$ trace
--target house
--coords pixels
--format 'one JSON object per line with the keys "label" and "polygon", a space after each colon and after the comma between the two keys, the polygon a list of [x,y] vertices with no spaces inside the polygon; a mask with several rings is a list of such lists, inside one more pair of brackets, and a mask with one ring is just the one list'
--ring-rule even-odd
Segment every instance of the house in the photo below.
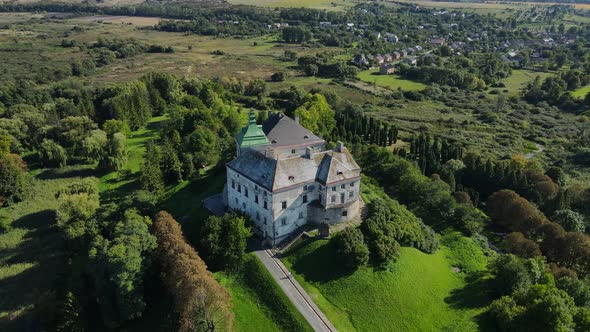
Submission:
{"label": "house", "polygon": [[392,43],[397,43],[399,40],[398,36],[394,34],[390,33],[386,33],[385,36],[384,40],[387,42]]}
{"label": "house", "polygon": [[417,45],[414,47],[414,49],[417,53],[418,52],[422,51],[423,49],[421,46]]}
{"label": "house", "polygon": [[391,54],[386,54],[382,57],[384,57],[384,61],[387,63],[392,62],[393,60],[393,58]]}
{"label": "house", "polygon": [[363,54],[358,54],[353,58],[352,62],[358,66],[367,66],[369,65],[369,61],[365,55]]}
{"label": "house", "polygon": [[430,43],[435,46],[441,46],[445,45],[445,39],[443,38],[432,38]]}
{"label": "house", "polygon": [[399,50],[400,58],[402,58],[408,56],[408,52],[405,50],[401,50],[400,52]]}
{"label": "house", "polygon": [[403,62],[410,65],[416,65],[417,63],[417,58],[415,57],[411,57],[404,59]]}
{"label": "house", "polygon": [[390,75],[395,73],[395,68],[393,64],[389,64],[385,63],[387,64],[383,64],[380,66],[379,73],[382,75]]}
{"label": "house", "polygon": [[325,141],[300,125],[297,119],[292,119],[280,113],[272,115],[263,125],[257,125],[255,113],[250,113],[249,122],[236,138],[237,157],[226,165],[227,174],[223,197],[228,208],[249,215],[254,225],[253,230],[267,245],[276,246],[302,227],[308,225],[332,224],[351,220],[359,215],[361,202],[360,195],[360,168],[342,142],[337,142],[335,149],[327,150]]}
{"label": "house", "polygon": [[380,55],[376,55],[374,59],[376,63],[381,64],[383,64],[385,60],[385,58],[384,57]]}
{"label": "house", "polygon": [[332,27],[332,23],[331,22],[323,21],[324,22],[319,22],[319,27],[322,28],[328,28]]}
{"label": "house", "polygon": [[393,60],[397,60],[401,58],[401,54],[400,53],[396,51],[397,52],[393,52],[392,54]]}

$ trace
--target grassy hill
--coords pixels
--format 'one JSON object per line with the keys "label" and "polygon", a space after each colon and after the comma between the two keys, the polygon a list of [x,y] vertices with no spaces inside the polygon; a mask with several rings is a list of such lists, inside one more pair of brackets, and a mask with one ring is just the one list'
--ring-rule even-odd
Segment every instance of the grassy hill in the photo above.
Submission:
{"label": "grassy hill", "polygon": [[486,293],[487,285],[480,283],[470,283],[465,275],[454,270],[449,258],[453,256],[449,248],[444,246],[432,256],[411,248],[402,248],[400,260],[384,269],[377,269],[370,267],[363,267],[351,274],[342,271],[335,259],[335,252],[327,240],[306,240],[290,252],[284,259],[285,264],[294,272],[297,279],[316,299],[319,306],[340,331],[475,331],[483,328],[487,325],[483,313],[489,301]]}

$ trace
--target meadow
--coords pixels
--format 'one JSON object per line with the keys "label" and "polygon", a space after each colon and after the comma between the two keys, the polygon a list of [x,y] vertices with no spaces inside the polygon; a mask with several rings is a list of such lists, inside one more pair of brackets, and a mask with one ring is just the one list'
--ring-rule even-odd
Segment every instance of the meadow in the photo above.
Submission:
{"label": "meadow", "polygon": [[501,82],[505,84],[505,87],[500,90],[507,89],[512,94],[519,94],[522,89],[525,88],[527,83],[533,80],[538,76],[542,80],[551,75],[553,75],[552,73],[522,69],[514,69],[509,77],[503,79]]}
{"label": "meadow", "polygon": [[363,71],[358,74],[358,78],[362,81],[392,90],[396,90],[400,89],[406,91],[417,91],[422,90],[427,87],[425,84],[408,80],[403,79],[398,75],[380,75],[378,69],[371,69]]}
{"label": "meadow", "polygon": [[343,10],[348,7],[354,6],[355,2],[351,0],[336,0],[332,1],[328,0],[229,0],[229,3],[236,5],[249,5],[261,7],[286,7],[284,8],[293,7],[301,7],[318,9],[329,10]]}
{"label": "meadow", "polygon": [[283,260],[306,290],[314,296],[318,305],[340,331],[424,331],[428,330],[473,331],[486,326],[487,323],[482,315],[489,301],[486,291],[486,285],[480,283],[470,283],[469,278],[454,271],[447,257],[452,254],[449,248],[443,247],[434,254],[429,255],[412,248],[402,248],[399,260],[385,268],[371,267],[362,267],[352,273],[343,270],[335,259],[336,253],[328,241],[308,239],[287,253]]}

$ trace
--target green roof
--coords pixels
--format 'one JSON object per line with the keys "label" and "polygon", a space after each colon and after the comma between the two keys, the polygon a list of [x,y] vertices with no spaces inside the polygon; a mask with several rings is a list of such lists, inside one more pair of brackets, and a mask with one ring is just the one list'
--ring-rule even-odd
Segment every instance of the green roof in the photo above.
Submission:
{"label": "green roof", "polygon": [[249,122],[247,126],[243,128],[237,137],[237,142],[240,148],[249,147],[259,146],[264,145],[269,145],[270,143],[264,133],[261,126],[256,124],[256,117],[254,112],[250,112],[249,117]]}

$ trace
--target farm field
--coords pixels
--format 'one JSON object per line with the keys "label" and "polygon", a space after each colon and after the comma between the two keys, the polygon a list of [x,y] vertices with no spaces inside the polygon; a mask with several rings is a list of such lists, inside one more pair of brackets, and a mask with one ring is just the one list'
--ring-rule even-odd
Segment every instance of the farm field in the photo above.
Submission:
{"label": "farm field", "polygon": [[444,247],[431,256],[410,248],[402,248],[400,260],[384,269],[363,267],[351,274],[343,271],[334,260],[335,253],[327,240],[310,240],[302,243],[287,254],[283,260],[288,267],[294,271],[296,279],[312,294],[325,300],[318,301],[319,306],[341,331],[422,331],[427,330],[474,331],[486,324],[479,316],[484,310],[489,300],[482,284],[469,284],[464,277],[454,273],[448,259],[449,249]]}
{"label": "farm field", "polygon": [[359,79],[367,83],[374,84],[378,86],[393,90],[401,89],[407,91],[417,91],[426,88],[426,85],[422,83],[403,79],[398,75],[380,75],[378,69],[372,69],[363,71],[358,74]]}

